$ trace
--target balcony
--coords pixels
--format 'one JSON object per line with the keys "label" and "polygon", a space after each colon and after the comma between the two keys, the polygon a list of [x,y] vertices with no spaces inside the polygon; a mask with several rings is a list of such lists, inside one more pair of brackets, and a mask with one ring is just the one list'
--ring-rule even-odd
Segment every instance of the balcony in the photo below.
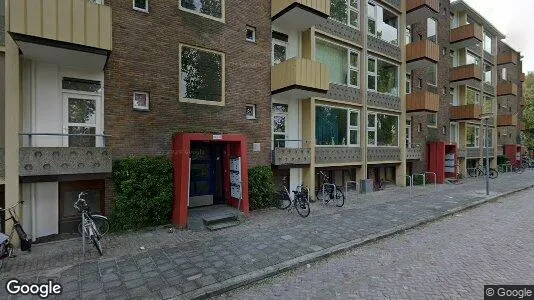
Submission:
{"label": "balcony", "polygon": [[35,60],[39,60],[77,68],[92,68],[102,70],[106,62],[108,55],[112,48],[112,14],[111,7],[94,3],[87,0],[8,0],[8,13],[10,18],[9,31],[26,57]]}
{"label": "balcony", "polygon": [[361,150],[359,147],[337,146],[339,147],[319,147],[321,146],[315,148],[315,163],[318,164],[328,165],[331,164],[351,164],[358,163],[362,161],[361,154]]}
{"label": "balcony", "polygon": [[300,58],[293,58],[273,66],[271,73],[271,95],[282,95],[287,98],[296,99],[296,100],[319,96],[324,96],[327,92],[329,88],[329,73],[328,66],[308,59]]}
{"label": "balcony", "polygon": [[429,67],[439,62],[440,51],[438,45],[430,40],[423,40],[406,45],[406,57],[407,67],[408,71],[415,69],[420,69]]}
{"label": "balcony", "polygon": [[526,125],[525,122],[521,121],[519,121],[518,124],[518,130],[523,131],[527,130],[526,129]]}
{"label": "balcony", "polygon": [[518,57],[517,53],[505,53],[507,54],[502,54],[498,55],[498,65],[507,64],[513,64],[517,65],[518,61]]}
{"label": "balcony", "polygon": [[518,119],[517,115],[514,115],[508,114],[506,115],[498,115],[497,120],[497,125],[498,127],[513,126],[517,126],[518,124]]}
{"label": "balcony", "polygon": [[459,121],[476,120],[480,120],[481,118],[482,109],[481,105],[475,104],[470,104],[466,105],[454,106],[450,107],[450,119],[453,120]]}
{"label": "balcony", "polygon": [[482,70],[480,66],[473,64],[468,64],[470,65],[465,65],[457,67],[451,68],[449,73],[450,79],[451,84],[456,85],[463,85],[468,84],[475,85],[479,84],[482,79]]}
{"label": "balcony", "polygon": [[282,28],[301,31],[322,23],[326,21],[330,14],[330,0],[299,0],[295,1],[287,0],[271,0],[271,15],[272,25]]}
{"label": "balcony", "polygon": [[520,81],[523,82],[525,81],[525,77],[526,77],[525,73],[521,73],[520,77]]}
{"label": "balcony", "polygon": [[274,148],[272,156],[273,154],[272,162],[273,160],[273,165],[277,166],[292,165],[290,166],[299,165],[309,165],[311,162],[311,148]]}
{"label": "balcony", "polygon": [[437,112],[439,109],[439,95],[426,91],[422,91],[418,92],[414,92],[406,95],[406,112],[418,112],[422,111],[433,112]]}
{"label": "balcony", "polygon": [[406,159],[409,160],[421,160],[423,157],[423,153],[422,148],[407,148],[406,151]]}
{"label": "balcony", "polygon": [[426,20],[428,18],[433,16],[435,17],[439,12],[439,0],[406,0],[406,20],[407,24],[412,24],[419,23]]}
{"label": "balcony", "polygon": [[468,24],[450,30],[450,41],[452,49],[458,49],[462,48],[479,43],[482,43],[483,39],[483,32],[482,27],[476,24]]}
{"label": "balcony", "polygon": [[497,90],[497,95],[499,96],[512,95],[517,96],[518,90],[518,85],[509,81],[501,81],[498,83]]}

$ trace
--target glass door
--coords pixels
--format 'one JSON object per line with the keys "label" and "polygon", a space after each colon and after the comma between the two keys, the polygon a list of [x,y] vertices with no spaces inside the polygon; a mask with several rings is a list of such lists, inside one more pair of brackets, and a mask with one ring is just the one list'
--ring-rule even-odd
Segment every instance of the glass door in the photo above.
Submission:
{"label": "glass door", "polygon": [[411,148],[412,146],[412,135],[411,120],[406,120],[406,146],[407,148]]}
{"label": "glass door", "polygon": [[[63,132],[70,135],[64,138],[64,146],[71,147],[89,147],[102,146],[102,140],[95,137],[95,134],[101,134],[101,105],[100,96],[69,93],[64,93],[64,125]],[[75,136],[77,134],[80,136]]]}

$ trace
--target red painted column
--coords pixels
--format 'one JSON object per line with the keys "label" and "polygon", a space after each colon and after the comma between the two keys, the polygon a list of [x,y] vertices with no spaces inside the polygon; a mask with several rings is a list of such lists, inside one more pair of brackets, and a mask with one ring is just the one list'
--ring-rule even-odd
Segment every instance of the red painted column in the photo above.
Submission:
{"label": "red painted column", "polygon": [[187,135],[179,134],[173,138],[173,155],[174,187],[174,198],[172,214],[172,221],[174,225],[180,228],[186,228],[188,220],[188,206],[187,208],[188,197],[190,169],[189,163],[190,141]]}
{"label": "red painted column", "polygon": [[249,215],[249,198],[248,175],[248,152],[246,139],[242,138],[240,145],[241,164],[242,184],[242,206],[241,208],[245,215]]}

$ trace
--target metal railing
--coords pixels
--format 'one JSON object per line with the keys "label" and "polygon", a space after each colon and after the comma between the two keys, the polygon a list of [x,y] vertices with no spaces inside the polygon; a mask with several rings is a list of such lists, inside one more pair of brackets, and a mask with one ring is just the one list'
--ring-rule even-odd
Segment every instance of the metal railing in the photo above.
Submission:
{"label": "metal railing", "polygon": [[405,177],[409,179],[410,186],[409,187],[409,193],[411,199],[413,196],[413,177],[409,175],[405,175],[407,176]]}
{"label": "metal railing", "polygon": [[105,147],[106,143],[106,138],[112,137],[110,136],[112,135],[100,134],[77,134],[57,133],[19,133],[19,136],[24,137],[28,137],[28,143],[29,147],[34,147],[32,141],[32,137],[35,136],[59,137],[95,137],[95,144],[97,144],[96,142],[96,138],[102,138],[102,147]]}
{"label": "metal railing", "polygon": [[[310,143],[311,142],[306,140],[292,139],[276,139],[274,140],[275,148],[303,148],[305,146],[303,146],[304,144],[309,145]],[[297,143],[297,147],[287,147],[287,145],[285,143],[288,143],[286,142],[292,143],[296,142]],[[284,143],[283,147],[280,146],[280,143]]]}
{"label": "metal railing", "polygon": [[428,172],[428,171],[424,173],[425,177],[425,180],[423,182],[423,186],[427,185],[426,184],[426,175],[429,174],[433,174],[434,176],[434,188],[437,188],[437,174],[434,172]]}
{"label": "metal railing", "polygon": [[356,181],[347,181],[345,184],[345,194],[348,198],[348,188],[349,184],[354,185],[356,189],[356,200],[358,199],[359,183]]}

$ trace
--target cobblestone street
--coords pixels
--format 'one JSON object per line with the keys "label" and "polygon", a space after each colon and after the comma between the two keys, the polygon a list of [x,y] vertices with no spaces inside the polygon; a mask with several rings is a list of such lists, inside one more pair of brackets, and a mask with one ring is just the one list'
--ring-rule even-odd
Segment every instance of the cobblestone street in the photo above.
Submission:
{"label": "cobblestone street", "polygon": [[[23,254],[8,261],[2,273],[3,283],[9,278],[18,277],[27,282],[40,282],[49,279],[56,279],[65,287],[60,299],[127,298],[143,296],[150,298],[189,298],[197,296],[197,292],[230,282],[239,283],[247,279],[251,274],[311,255],[399,227],[438,217],[449,211],[484,199],[483,180],[468,180],[464,184],[415,187],[411,197],[408,188],[394,187],[369,195],[361,196],[350,195],[344,208],[314,204],[309,218],[302,219],[294,212],[267,210],[251,213],[249,220],[239,226],[220,231],[211,232],[178,231],[171,233],[164,229],[117,235],[108,235],[104,240],[104,257],[98,258],[94,250],[88,246],[87,262],[82,261],[80,239],[36,245],[29,254]],[[493,196],[532,186],[532,170],[521,174],[504,174],[492,183]],[[416,251],[405,251],[400,248],[416,242],[407,239],[406,243],[393,251],[386,247],[369,255],[385,265],[394,261],[396,253],[406,253],[410,258],[419,255]],[[300,289],[314,287],[325,292],[330,289],[304,281]],[[460,274],[439,275],[447,282],[459,276],[468,276],[459,270]],[[335,285],[348,280],[332,275],[333,292],[337,291]],[[381,297],[374,288],[372,281],[363,291]],[[415,267],[408,264],[404,266],[407,273],[424,267]],[[470,249],[479,253],[481,244],[474,244]],[[485,225],[474,225],[474,230],[487,230]],[[353,272],[350,268],[340,273],[350,277]],[[518,214],[527,213],[525,209],[516,207]],[[0,292],[0,298],[7,297],[3,288]],[[301,297],[314,297],[313,293],[305,294]],[[415,279],[414,285],[422,285]],[[281,284],[280,288],[285,290],[285,285]],[[387,279],[394,282],[396,277]],[[466,230],[456,234],[466,234]],[[423,296],[429,290],[423,290]],[[362,270],[368,262],[363,263]],[[404,276],[400,273],[394,276]]]}
{"label": "cobblestone street", "polygon": [[529,190],[447,218],[442,220],[356,249],[266,280],[258,284],[228,293],[219,299],[435,299],[483,299],[483,284],[533,284],[534,266],[534,237],[530,231],[534,226],[534,190]]}

